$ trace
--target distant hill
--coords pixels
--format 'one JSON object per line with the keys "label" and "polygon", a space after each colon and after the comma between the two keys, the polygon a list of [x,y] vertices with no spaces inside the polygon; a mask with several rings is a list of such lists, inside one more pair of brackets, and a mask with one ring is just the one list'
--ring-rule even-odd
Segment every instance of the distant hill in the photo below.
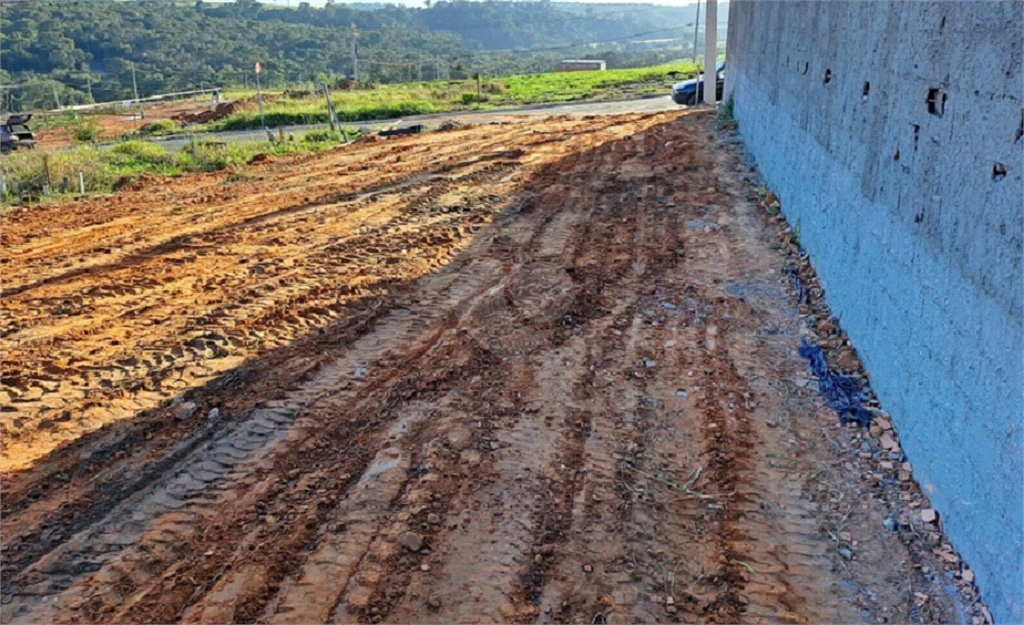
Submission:
{"label": "distant hill", "polygon": [[3,4],[0,8],[0,82],[17,87],[4,90],[3,109],[28,109],[54,106],[54,85],[61,105],[129,98],[134,94],[132,66],[141,96],[215,84],[242,85],[252,81],[253,61],[262,61],[265,82],[276,85],[352,75],[352,41],[357,38],[362,81],[394,81],[466,76],[478,71],[490,74],[547,70],[559,56],[606,58],[609,68],[647,65],[690,55],[695,6],[673,7],[645,4],[587,4],[583,3],[438,1],[421,8],[372,3],[346,4],[328,1],[322,8],[296,2],[294,7],[243,0],[228,3],[195,1],[38,0]]}

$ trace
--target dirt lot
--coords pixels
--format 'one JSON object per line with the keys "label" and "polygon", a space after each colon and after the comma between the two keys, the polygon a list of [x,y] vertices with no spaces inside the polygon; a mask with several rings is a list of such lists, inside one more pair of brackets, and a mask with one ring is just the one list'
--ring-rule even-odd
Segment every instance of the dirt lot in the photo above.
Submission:
{"label": "dirt lot", "polygon": [[[208,98],[197,100],[183,100],[150,104],[146,105],[146,115],[144,119],[136,119],[133,113],[127,111],[120,114],[84,113],[81,118],[84,122],[93,126],[98,133],[97,140],[113,140],[125,134],[135,132],[144,125],[158,121],[172,119],[179,116],[195,115],[211,110],[216,106]],[[38,123],[46,114],[38,114],[31,125],[40,147],[61,147],[75,144],[73,127],[68,125],[51,128],[39,128]]]}
{"label": "dirt lot", "polygon": [[[869,433],[841,428],[818,394],[797,348],[821,330],[791,289],[777,224],[747,194],[740,165],[710,134],[706,112],[572,118],[476,126],[416,137],[367,141],[323,155],[262,160],[240,172],[148,181],[110,198],[5,214],[2,232],[2,622],[539,622],[947,622],[961,619],[968,574],[942,575],[930,548],[947,549],[939,531],[903,506],[916,487],[904,483],[885,499]],[[844,347],[834,327],[830,346]]]}

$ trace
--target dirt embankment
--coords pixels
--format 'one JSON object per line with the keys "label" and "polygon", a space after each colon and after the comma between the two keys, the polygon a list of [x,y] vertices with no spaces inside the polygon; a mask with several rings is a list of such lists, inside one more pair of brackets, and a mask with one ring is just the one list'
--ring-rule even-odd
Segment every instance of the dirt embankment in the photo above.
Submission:
{"label": "dirt embankment", "polygon": [[948,618],[951,600],[932,596],[935,613],[922,614],[913,557],[894,534],[881,531],[886,511],[865,492],[850,493],[845,469],[835,458],[835,417],[811,389],[796,347],[808,331],[787,280],[773,225],[744,194],[735,162],[708,137],[706,115],[671,113],[479,126],[420,136],[367,142],[318,156],[267,160],[238,172],[158,181],[106,199],[5,215],[2,302],[3,622],[843,622]]}

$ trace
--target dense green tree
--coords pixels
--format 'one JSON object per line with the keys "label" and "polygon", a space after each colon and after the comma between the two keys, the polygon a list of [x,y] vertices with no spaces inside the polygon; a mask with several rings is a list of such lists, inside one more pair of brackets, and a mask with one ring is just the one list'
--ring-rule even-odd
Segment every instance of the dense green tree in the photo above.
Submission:
{"label": "dense green tree", "polygon": [[[580,5],[543,2],[476,2],[435,0],[424,9],[387,5],[368,11],[334,1],[319,9],[304,1],[297,7],[262,4],[255,0],[215,3],[202,1],[37,0],[4,4],[0,11],[0,67],[16,84],[58,80],[62,105],[91,97],[100,102],[132,97],[132,63],[135,67],[140,95],[192,89],[208,84],[239,85],[252,82],[252,63],[260,61],[265,69],[261,79],[268,86],[351,75],[351,38],[358,36],[361,79],[382,82],[420,78],[463,77],[479,70],[487,75],[547,70],[558,57],[596,55],[609,61],[609,67],[634,66],[680,56],[671,50],[652,51],[627,47],[632,35],[682,26],[692,9],[641,5]],[[25,108],[48,105],[41,86],[13,90],[7,104]],[[604,42],[598,49],[585,42]]]}

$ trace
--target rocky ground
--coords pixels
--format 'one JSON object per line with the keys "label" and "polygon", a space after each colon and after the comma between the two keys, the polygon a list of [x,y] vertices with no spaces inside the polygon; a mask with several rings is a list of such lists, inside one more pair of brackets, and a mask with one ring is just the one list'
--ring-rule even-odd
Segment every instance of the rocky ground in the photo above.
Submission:
{"label": "rocky ground", "polygon": [[871,427],[840,426],[800,352],[802,342],[823,346],[831,370],[865,380],[852,346],[828,311],[810,265],[732,136],[715,132],[709,112],[694,111],[519,121],[361,143],[321,155],[261,159],[239,172],[147,180],[110,198],[7,213],[2,227],[2,577],[0,622],[980,622],[990,620],[967,568],[941,533],[941,520],[917,488],[891,419],[870,399]]}

